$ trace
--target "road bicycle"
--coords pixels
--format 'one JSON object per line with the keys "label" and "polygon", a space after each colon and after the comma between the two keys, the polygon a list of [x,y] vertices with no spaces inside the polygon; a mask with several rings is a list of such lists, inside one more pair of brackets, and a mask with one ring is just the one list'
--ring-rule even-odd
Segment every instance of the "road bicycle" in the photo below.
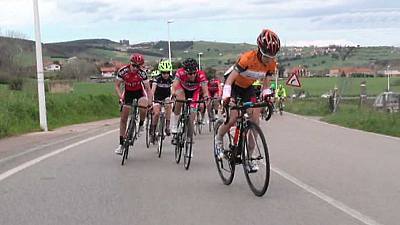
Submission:
{"label": "road bicycle", "polygon": [[175,143],[176,143],[175,148],[175,160],[178,165],[181,159],[182,151],[184,148],[184,166],[187,171],[189,168],[192,157],[193,132],[194,127],[192,122],[190,122],[190,114],[191,109],[190,105],[195,104],[204,103],[204,101],[194,101],[190,98],[186,100],[176,100],[174,101],[184,103],[183,106],[182,113],[179,117],[177,129],[177,133],[174,135]]}
{"label": "road bicycle", "polygon": [[[235,166],[242,163],[245,176],[248,184],[253,193],[257,196],[263,196],[267,190],[269,184],[270,174],[270,164],[267,143],[263,133],[259,126],[255,123],[250,121],[250,117],[247,112],[248,109],[266,107],[268,103],[258,103],[246,102],[242,104],[239,99],[237,106],[225,106],[226,120],[221,119],[217,121],[214,135],[217,135],[218,129],[223,123],[227,123],[230,119],[229,110],[238,110],[238,116],[236,125],[229,129],[229,130],[224,136],[222,149],[217,147],[214,140],[214,156],[219,175],[225,185],[229,185],[232,183],[235,173]],[[255,166],[259,168],[255,170]]]}
{"label": "road bicycle", "polygon": [[158,122],[157,131],[153,131],[155,132],[155,141],[159,142],[158,143],[158,147],[157,150],[158,156],[160,159],[162,152],[163,142],[166,136],[164,131],[165,129],[166,119],[166,115],[165,108],[166,104],[170,104],[173,102],[168,102],[164,101],[166,100],[162,101],[155,100],[152,102],[160,104],[161,107],[160,114]]}
{"label": "road bicycle", "polygon": [[138,109],[139,107],[136,99],[134,99],[132,105],[132,107],[129,121],[124,140],[123,145],[123,149],[122,160],[121,165],[124,165],[125,161],[126,159],[127,161],[130,146],[133,146],[138,134],[138,128],[137,124],[138,118]]}

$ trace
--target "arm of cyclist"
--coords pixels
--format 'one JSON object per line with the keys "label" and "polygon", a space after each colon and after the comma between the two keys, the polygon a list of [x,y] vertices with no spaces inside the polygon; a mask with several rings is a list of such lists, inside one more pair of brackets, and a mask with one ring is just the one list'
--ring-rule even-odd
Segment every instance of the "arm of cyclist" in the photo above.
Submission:
{"label": "arm of cyclist", "polygon": [[146,81],[143,81],[144,88],[147,94],[148,102],[149,107],[152,103],[153,95],[152,96],[152,91],[150,89],[150,85],[148,80],[144,80]]}
{"label": "arm of cyclist", "polygon": [[180,84],[180,80],[175,78],[175,79],[172,84],[171,87],[171,96],[172,98],[176,97],[176,91],[178,87]]}
{"label": "arm of cyclist", "polygon": [[115,82],[115,89],[119,98],[120,102],[123,101],[123,91],[121,89],[121,85],[123,82],[123,80],[121,80],[117,79]]}
{"label": "arm of cyclist", "polygon": [[154,98],[150,99],[149,100],[149,101],[153,101],[154,100],[155,92],[157,87],[157,83],[155,81],[152,85],[152,90],[151,88],[152,97]]}
{"label": "arm of cyclist", "polygon": [[210,96],[208,91],[208,87],[207,82],[201,82],[201,87],[203,95],[203,97],[207,104],[208,104],[210,100],[209,96]]}
{"label": "arm of cyclist", "polygon": [[228,77],[224,85],[223,89],[222,98],[224,102],[227,102],[230,97],[231,93],[231,86],[238,75],[239,77],[239,72],[235,70],[233,70]]}

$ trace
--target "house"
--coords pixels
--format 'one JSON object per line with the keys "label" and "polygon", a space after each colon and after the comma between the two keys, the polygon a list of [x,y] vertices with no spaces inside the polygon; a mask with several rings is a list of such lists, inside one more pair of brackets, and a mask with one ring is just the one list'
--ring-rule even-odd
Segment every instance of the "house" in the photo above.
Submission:
{"label": "house", "polygon": [[382,71],[377,71],[377,75],[384,76],[391,75],[389,76],[396,77],[400,77],[400,71],[398,70],[380,70]]}
{"label": "house", "polygon": [[44,65],[44,70],[47,71],[60,71],[61,69],[61,65],[57,63],[49,62],[45,62]]}
{"label": "house", "polygon": [[353,75],[358,74],[370,75],[374,75],[376,74],[374,70],[367,67],[341,67],[343,68],[339,68],[331,69],[327,75],[328,76],[333,77],[337,77],[341,76],[350,77]]}
{"label": "house", "polygon": [[69,58],[65,61],[68,63],[72,63],[77,61],[79,59],[75,56]]}
{"label": "house", "polygon": [[104,64],[100,68],[102,78],[103,77],[111,77],[115,76],[115,74],[118,70],[119,69],[125,65],[125,64],[119,61],[114,61],[116,60],[109,62],[108,62]]}
{"label": "house", "polygon": [[116,74],[114,73],[117,72],[117,68],[114,66],[110,67],[101,67],[100,69],[102,78],[103,77],[112,77]]}

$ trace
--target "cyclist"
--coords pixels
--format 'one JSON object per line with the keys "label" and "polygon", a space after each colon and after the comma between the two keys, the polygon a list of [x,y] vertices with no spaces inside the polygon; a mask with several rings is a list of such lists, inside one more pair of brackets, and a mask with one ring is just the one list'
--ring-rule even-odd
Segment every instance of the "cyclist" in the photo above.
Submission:
{"label": "cyclist", "polygon": [[160,71],[158,70],[153,70],[150,75],[150,81],[149,79],[150,89],[152,89],[153,85],[152,85],[155,81],[158,76],[160,75]]}
{"label": "cyclist", "polygon": [[[153,84],[152,91],[154,98],[154,100],[158,101],[162,101],[169,100],[171,93],[171,87],[173,80],[169,73],[172,71],[172,63],[168,60],[164,60],[159,63],[158,69],[161,73],[155,80]],[[154,142],[154,138],[156,126],[157,126],[161,108],[161,105],[158,103],[153,103],[153,116],[152,123],[150,129],[151,138],[151,142]],[[166,111],[166,117],[165,132],[168,137],[170,134],[170,125],[171,105],[165,105]]]}
{"label": "cyclist", "polygon": [[[130,58],[130,64],[124,66],[118,70],[117,74],[117,78],[115,84],[115,89],[119,97],[120,101],[123,105],[121,113],[120,126],[120,132],[119,143],[120,145],[115,151],[116,154],[122,154],[123,147],[123,142],[126,131],[127,120],[131,106],[133,102],[133,99],[137,99],[139,107],[140,115],[139,127],[139,131],[143,131],[143,126],[146,114],[147,107],[149,103],[147,96],[152,99],[151,93],[149,85],[149,80],[146,73],[142,67],[144,64],[144,59],[143,55],[137,53],[133,53]],[[120,85],[124,84],[124,90],[123,92]]]}
{"label": "cyclist", "polygon": [[[262,80],[263,84],[261,89],[263,96],[270,92],[268,89],[269,81],[273,73],[275,72],[277,63],[275,57],[280,49],[280,41],[277,35],[272,31],[268,29],[264,29],[259,35],[257,39],[257,49],[243,53],[237,61],[232,71],[228,75],[224,86],[222,98],[225,104],[229,103],[231,95],[233,99],[240,97],[243,102],[256,101],[256,94],[252,85],[256,79]],[[219,157],[223,157],[223,137],[231,126],[233,126],[237,119],[238,112],[234,110],[230,112],[230,121],[226,124],[222,124],[219,128],[216,136],[215,137],[216,149],[217,147]],[[258,124],[259,122],[260,112],[259,108],[250,110],[250,120]],[[252,164],[250,170],[257,171],[258,169],[257,164]]]}
{"label": "cyclist", "polygon": [[271,83],[270,88],[270,89],[272,92],[275,97],[275,93],[276,87],[275,83]]}
{"label": "cyclist", "polygon": [[[178,100],[185,100],[190,98],[194,101],[199,101],[200,92],[204,92],[203,93],[204,98],[208,99],[209,95],[207,85],[208,80],[204,71],[198,69],[198,64],[196,60],[192,58],[188,58],[183,61],[183,67],[178,69],[176,73],[175,79],[172,85],[171,91],[173,96]],[[176,101],[174,111],[171,117],[171,130],[173,134],[177,134],[177,127],[178,117],[181,112],[182,107],[182,103]],[[190,116],[191,124],[193,124],[195,113],[198,107],[196,102],[191,105],[191,114]],[[190,127],[189,131],[193,133],[193,126],[188,126]],[[176,144],[175,138],[173,138],[172,143]]]}
{"label": "cyclist", "polygon": [[282,105],[283,107],[283,103],[286,97],[286,91],[282,84],[279,84],[277,90],[276,88],[275,97],[277,100],[278,106],[280,102],[281,101],[282,101]]}
{"label": "cyclist", "polygon": [[[211,98],[221,98],[222,94],[221,81],[218,79],[214,78],[209,79],[208,86],[208,91],[210,95]],[[218,112],[219,105],[219,101],[218,100],[214,100],[212,103],[214,104],[212,106],[211,103],[207,105],[207,109],[210,122],[215,120],[215,114],[212,114],[211,111],[214,110],[217,112]]]}
{"label": "cyclist", "polygon": [[259,81],[261,80],[256,80],[252,85],[255,91],[255,95],[256,95],[258,99],[259,97],[260,99],[261,95],[262,82]]}

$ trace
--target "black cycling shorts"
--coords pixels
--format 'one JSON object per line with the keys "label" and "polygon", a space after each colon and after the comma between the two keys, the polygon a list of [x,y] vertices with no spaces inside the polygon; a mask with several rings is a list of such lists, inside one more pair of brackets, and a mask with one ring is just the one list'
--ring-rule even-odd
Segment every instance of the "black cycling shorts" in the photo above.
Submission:
{"label": "black cycling shorts", "polygon": [[136,91],[125,91],[124,98],[124,105],[132,105],[133,101],[133,99],[139,100],[141,97],[145,96],[143,92],[143,90],[140,90]]}
{"label": "black cycling shorts", "polygon": [[232,84],[231,94],[232,98],[236,99],[237,98],[241,98],[241,101],[244,102],[256,102],[256,92],[253,86],[252,85],[247,88],[243,88],[238,86],[234,84]]}

